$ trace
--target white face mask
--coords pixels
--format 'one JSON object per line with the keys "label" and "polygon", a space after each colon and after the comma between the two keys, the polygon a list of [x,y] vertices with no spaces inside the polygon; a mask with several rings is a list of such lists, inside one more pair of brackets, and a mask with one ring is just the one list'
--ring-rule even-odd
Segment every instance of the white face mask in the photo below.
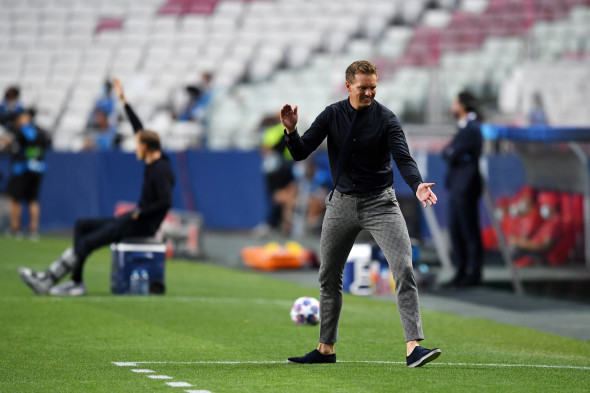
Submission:
{"label": "white face mask", "polygon": [[517,206],[513,205],[512,204],[509,208],[509,212],[510,216],[515,217],[518,215],[518,210]]}
{"label": "white face mask", "polygon": [[546,205],[542,205],[539,210],[540,214],[543,219],[548,219],[551,215],[551,211],[550,207]]}
{"label": "white face mask", "polygon": [[504,215],[504,211],[500,208],[496,208],[494,212],[494,215],[497,220],[500,221],[502,220]]}

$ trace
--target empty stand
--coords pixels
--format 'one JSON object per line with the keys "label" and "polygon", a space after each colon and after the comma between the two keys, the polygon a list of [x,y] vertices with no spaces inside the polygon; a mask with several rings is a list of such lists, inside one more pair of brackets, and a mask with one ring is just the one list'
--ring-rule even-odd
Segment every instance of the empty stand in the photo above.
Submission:
{"label": "empty stand", "polygon": [[[403,118],[423,120],[434,92],[440,91],[440,108],[446,108],[459,89],[469,88],[482,95],[499,96],[499,108],[509,115],[530,108],[529,92],[540,90],[547,102],[551,120],[565,124],[588,124],[590,114],[574,103],[589,99],[588,75],[580,70],[590,52],[590,0],[450,0],[428,1],[374,0],[370,2],[349,1],[235,0],[105,0],[94,2],[79,0],[0,0],[0,51],[0,89],[16,83],[22,87],[24,102],[38,106],[41,122],[61,136],[83,133],[89,110],[105,79],[117,76],[123,80],[130,100],[145,119],[161,118],[175,91],[199,81],[202,72],[212,72],[217,97],[208,122],[191,138],[186,138],[187,128],[163,121],[153,125],[167,128],[178,139],[169,148],[197,147],[203,141],[216,148],[246,147],[256,145],[256,120],[287,102],[301,105],[302,118],[309,123],[330,101],[344,97],[344,70],[351,61],[364,58],[374,61],[381,69],[378,100],[389,106]],[[564,85],[573,87],[566,96],[554,96],[559,84],[542,80],[562,80]],[[79,142],[62,143],[59,148],[75,149]],[[239,105],[239,111],[230,111],[230,105]]]}

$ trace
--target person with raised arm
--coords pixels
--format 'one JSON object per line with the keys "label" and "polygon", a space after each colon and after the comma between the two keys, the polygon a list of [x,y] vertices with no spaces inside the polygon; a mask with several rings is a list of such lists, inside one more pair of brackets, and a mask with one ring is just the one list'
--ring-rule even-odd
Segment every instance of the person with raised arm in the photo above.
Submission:
{"label": "person with raised arm", "polygon": [[[94,218],[78,219],[75,224],[73,246],[67,249],[43,272],[37,272],[25,267],[18,268],[20,277],[35,293],[41,295],[48,294],[56,296],[78,296],[87,294],[87,289],[83,279],[83,270],[87,257],[98,248],[129,237],[149,237],[154,236],[172,204],[172,195],[175,178],[169,160],[162,152],[158,134],[152,131],[144,130],[142,123],[126,100],[120,81],[115,78],[114,85],[117,95],[125,105],[125,110],[135,132],[136,146],[135,152],[137,159],[145,164],[141,194],[136,207],[133,211],[118,217]],[[55,285],[71,271],[71,279],[59,285]]]}

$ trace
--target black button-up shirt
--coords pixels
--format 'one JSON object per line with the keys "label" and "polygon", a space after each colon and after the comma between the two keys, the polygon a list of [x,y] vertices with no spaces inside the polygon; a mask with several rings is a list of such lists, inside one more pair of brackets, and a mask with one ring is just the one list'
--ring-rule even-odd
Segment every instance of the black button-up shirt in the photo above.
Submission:
{"label": "black button-up shirt", "polygon": [[[341,172],[336,189],[343,193],[361,193],[377,191],[393,186],[393,177],[392,156],[404,180],[412,189],[415,194],[422,179],[416,164],[410,154],[401,124],[393,112],[374,100],[370,107],[359,110],[348,141],[350,145],[350,154]],[[327,137],[329,159],[333,182],[336,178],[338,157],[343,145],[345,135],[351,124],[356,110],[349,104],[349,99],[345,99],[329,106],[317,117],[309,129],[301,137],[297,131],[285,136],[287,146],[293,158],[298,161],[307,158],[321,143]]]}

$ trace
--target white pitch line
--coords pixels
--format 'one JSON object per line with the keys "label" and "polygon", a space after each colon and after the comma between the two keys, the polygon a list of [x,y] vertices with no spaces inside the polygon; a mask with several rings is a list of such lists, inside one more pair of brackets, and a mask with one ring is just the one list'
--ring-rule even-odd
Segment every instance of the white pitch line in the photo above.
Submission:
{"label": "white pitch line", "polygon": [[[429,364],[429,366],[462,366],[485,367],[517,367],[561,369],[586,370],[590,370],[590,367],[586,366],[554,365],[532,364],[510,364],[488,363],[446,363],[434,362]],[[246,364],[285,364],[285,361],[139,361],[137,362],[113,362],[113,364],[120,366],[136,366],[139,364],[192,364],[196,365],[219,364],[233,365]],[[387,361],[356,360],[358,361],[339,361],[336,363],[359,364],[396,364],[405,365],[405,362]]]}
{"label": "white pitch line", "polygon": [[133,369],[130,371],[137,373],[154,373],[155,371],[148,369]]}
{"label": "white pitch line", "polygon": [[193,386],[189,383],[185,382],[166,382],[167,385],[173,387],[191,387]]}
{"label": "white pitch line", "polygon": [[173,379],[173,377],[165,375],[148,375],[148,378],[155,379]]}
{"label": "white pitch line", "polygon": [[[518,367],[541,368],[571,369],[584,370],[590,370],[590,367],[584,366],[555,365],[529,364],[508,364],[486,363],[446,363],[436,362],[434,363],[429,363],[429,366],[465,366],[488,367]],[[407,364],[404,362],[376,361],[342,361],[342,363],[362,363],[385,364]]]}

